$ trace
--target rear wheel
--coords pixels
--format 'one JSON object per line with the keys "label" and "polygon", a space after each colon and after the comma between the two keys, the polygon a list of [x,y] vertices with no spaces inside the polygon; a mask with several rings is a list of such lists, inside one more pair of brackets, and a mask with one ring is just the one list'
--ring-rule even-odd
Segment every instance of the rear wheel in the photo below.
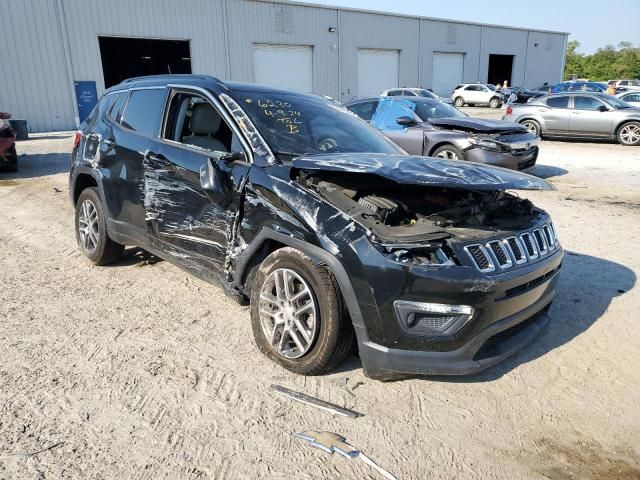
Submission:
{"label": "rear wheel", "polygon": [[465,156],[463,152],[458,148],[451,144],[447,144],[440,147],[435,150],[432,154],[433,158],[434,157],[452,160],[465,160]]}
{"label": "rear wheel", "polygon": [[489,104],[491,108],[497,108],[500,106],[500,102],[499,98],[495,97],[493,97],[492,99],[491,97]]}
{"label": "rear wheel", "polygon": [[537,135],[537,136],[541,136],[541,128],[539,123],[534,120],[528,119],[523,121],[519,123],[527,130],[531,133]]}
{"label": "rear wheel", "polygon": [[454,102],[456,107],[462,107],[465,105],[465,101],[464,101],[463,97],[457,97]]}
{"label": "rear wheel", "polygon": [[84,254],[96,265],[104,265],[115,262],[120,257],[124,247],[110,239],[107,233],[106,220],[101,203],[97,188],[91,187],[82,191],[76,204],[75,223],[76,236],[78,244]]}
{"label": "rear wheel", "polygon": [[623,124],[618,130],[617,135],[617,139],[620,144],[626,146],[633,146],[640,145],[640,122],[633,121]]}
{"label": "rear wheel", "polygon": [[346,358],[352,347],[354,340],[354,333],[335,279],[327,267],[294,248],[287,247],[275,251],[266,258],[259,267],[252,285],[251,300],[251,319],[254,338],[260,351],[269,358],[290,371],[305,375],[316,375],[333,369]]}

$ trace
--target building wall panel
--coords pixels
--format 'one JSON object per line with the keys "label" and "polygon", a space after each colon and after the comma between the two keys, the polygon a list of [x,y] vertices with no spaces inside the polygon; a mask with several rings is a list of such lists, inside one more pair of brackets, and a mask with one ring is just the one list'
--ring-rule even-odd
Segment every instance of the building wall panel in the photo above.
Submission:
{"label": "building wall panel", "polygon": [[230,78],[237,81],[254,82],[253,44],[295,45],[311,46],[313,50],[313,63],[314,89],[316,93],[337,97],[338,91],[338,32],[329,32],[330,28],[337,28],[337,11],[333,9],[318,8],[305,6],[246,0],[227,0],[227,20],[229,47]]}
{"label": "building wall panel", "polygon": [[433,72],[433,52],[464,53],[463,72],[463,82],[479,82],[480,37],[481,33],[481,27],[477,25],[468,25],[464,24],[429,20],[421,20],[420,31],[420,84],[425,88],[432,88]]}
{"label": "building wall panel", "polygon": [[74,124],[74,101],[69,84],[61,34],[57,20],[56,5],[54,1],[22,0],[18,2],[10,1],[2,2],[0,20],[0,110],[10,112],[14,119],[27,119],[31,131],[43,131],[62,130],[72,128]]}
{"label": "building wall panel", "polygon": [[358,97],[357,86],[358,86],[357,53],[358,49],[380,49],[399,50],[399,72],[398,76],[399,86],[413,87],[419,84],[419,20],[417,19],[381,14],[364,13],[344,10],[339,12],[340,56],[340,77],[341,83],[340,100],[344,102]]}

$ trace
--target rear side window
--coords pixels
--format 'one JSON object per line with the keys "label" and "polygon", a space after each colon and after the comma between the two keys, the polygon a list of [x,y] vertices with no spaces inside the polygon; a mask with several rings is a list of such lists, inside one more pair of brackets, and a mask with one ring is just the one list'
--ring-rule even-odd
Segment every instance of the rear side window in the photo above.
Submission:
{"label": "rear side window", "polygon": [[93,128],[97,121],[104,116],[105,112],[109,110],[115,98],[115,95],[106,95],[108,96],[103,96],[86,120],[86,128]]}
{"label": "rear side window", "polygon": [[379,102],[377,101],[364,102],[349,106],[347,108],[364,120],[370,121],[377,107]]}
{"label": "rear side window", "polygon": [[391,90],[388,92],[388,96],[399,96],[403,95],[403,92],[400,90]]}
{"label": "rear side window", "polygon": [[587,91],[596,92],[600,92],[600,88],[594,85],[586,84],[585,83],[584,89]]}
{"label": "rear side window", "polygon": [[137,90],[132,91],[129,99],[121,122],[123,126],[144,135],[151,137],[155,136],[158,132],[165,103],[166,89],[161,89]]}
{"label": "rear side window", "polygon": [[122,116],[123,111],[126,104],[126,101],[129,95],[129,91],[123,92],[117,95],[117,97],[110,110],[108,115],[111,120],[117,123],[120,123]]}
{"label": "rear side window", "polygon": [[629,95],[625,95],[622,99],[627,102],[640,102],[640,94],[627,94]]}
{"label": "rear side window", "polygon": [[568,108],[569,97],[564,96],[561,96],[557,97],[551,97],[546,100],[546,103],[549,107],[556,108],[564,109]]}

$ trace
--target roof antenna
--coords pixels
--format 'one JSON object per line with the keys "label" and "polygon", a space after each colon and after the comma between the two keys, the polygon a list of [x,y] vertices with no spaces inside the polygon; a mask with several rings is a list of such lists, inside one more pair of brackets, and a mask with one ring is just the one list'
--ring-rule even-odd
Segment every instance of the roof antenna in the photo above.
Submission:
{"label": "roof antenna", "polygon": [[167,66],[170,76],[172,74],[171,69],[169,63]]}

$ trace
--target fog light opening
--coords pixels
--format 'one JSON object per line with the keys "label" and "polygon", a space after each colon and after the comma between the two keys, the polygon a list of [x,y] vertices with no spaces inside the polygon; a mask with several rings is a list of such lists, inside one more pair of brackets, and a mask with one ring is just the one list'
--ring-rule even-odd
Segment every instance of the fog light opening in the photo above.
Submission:
{"label": "fog light opening", "polygon": [[403,329],[415,333],[441,335],[453,333],[461,328],[472,318],[474,311],[472,307],[464,305],[454,305],[405,301],[397,299],[394,303],[394,307],[398,319]]}

